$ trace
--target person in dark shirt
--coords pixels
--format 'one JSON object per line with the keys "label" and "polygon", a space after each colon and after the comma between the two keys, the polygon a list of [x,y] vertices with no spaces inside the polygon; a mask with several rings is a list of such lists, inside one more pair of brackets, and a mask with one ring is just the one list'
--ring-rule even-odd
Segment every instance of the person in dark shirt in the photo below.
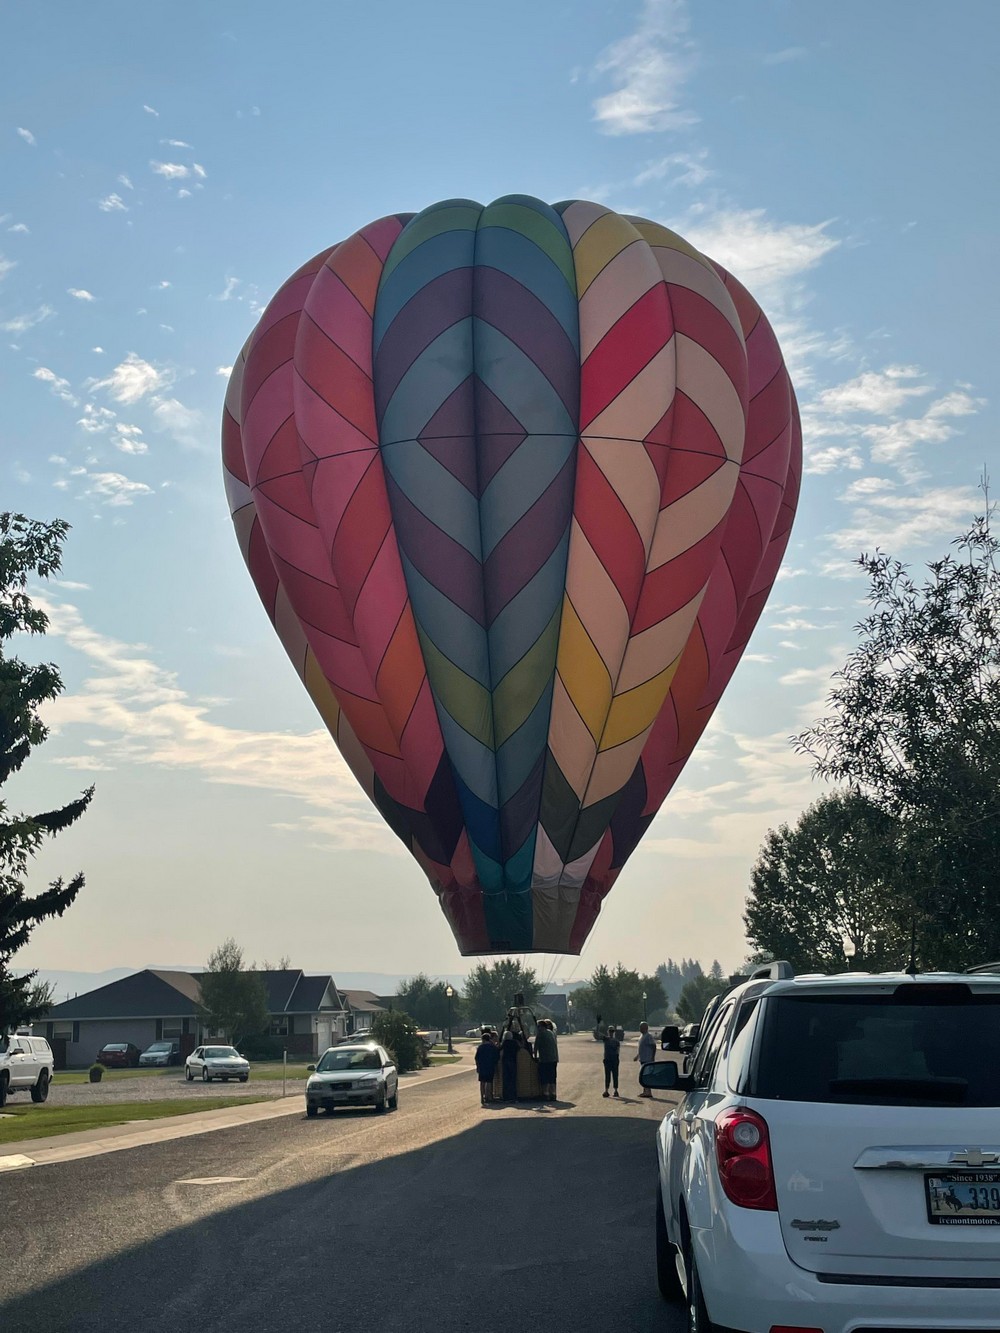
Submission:
{"label": "person in dark shirt", "polygon": [[604,1097],[609,1097],[609,1087],[613,1081],[613,1094],[615,1098],[619,1098],[619,1086],[620,1042],[615,1034],[616,1030],[613,1024],[609,1023],[603,1039]]}
{"label": "person in dark shirt", "polygon": [[500,1055],[500,1049],[494,1042],[490,1033],[483,1031],[481,1043],[477,1048],[475,1055],[475,1060],[480,1087],[481,1099],[481,1104],[484,1105],[493,1100],[492,1094],[493,1084]]}

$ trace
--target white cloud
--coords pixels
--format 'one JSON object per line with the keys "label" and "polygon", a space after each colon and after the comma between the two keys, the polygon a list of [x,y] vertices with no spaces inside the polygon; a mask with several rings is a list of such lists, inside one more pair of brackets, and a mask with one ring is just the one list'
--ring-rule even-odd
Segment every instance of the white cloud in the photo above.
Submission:
{"label": "white cloud", "polygon": [[144,103],[142,109],[147,113],[151,115],[156,118],[159,118],[159,113],[156,109]]}
{"label": "white cloud", "polygon": [[241,280],[235,277],[226,277],[224,289],[215,299],[223,302],[231,299],[240,285]]}
{"label": "white cloud", "polygon": [[0,281],[16,266],[17,262],[9,260],[0,252]]}
{"label": "white cloud", "polygon": [[101,346],[96,346],[91,349],[91,351],[96,354],[104,354],[104,350]]}
{"label": "white cloud", "polygon": [[96,299],[87,289],[70,288],[66,292],[75,299],[85,302],[92,302]]}
{"label": "white cloud", "polygon": [[76,406],[77,400],[71,391],[69,382],[55,374],[52,370],[43,366],[34,369],[33,377],[49,385],[53,394],[61,400]]}
{"label": "white cloud", "polygon": [[83,406],[83,416],[76,422],[84,431],[90,434],[97,434],[105,432],[116,419],[116,413],[105,407],[88,403]]}
{"label": "white cloud", "polygon": [[703,149],[694,154],[684,153],[671,154],[650,163],[632,179],[631,184],[636,187],[640,187],[651,182],[663,180],[672,185],[699,186],[713,173],[705,166],[708,156],[707,150]]}
{"label": "white cloud", "polygon": [[113,444],[120,452],[134,456],[148,454],[148,446],[142,438],[141,427],[120,423],[115,426],[111,439]]}
{"label": "white cloud", "polygon": [[133,481],[119,473],[111,472],[88,473],[84,495],[95,498],[110,507],[120,507],[129,506],[140,496],[153,494],[152,488],[144,483]]}
{"label": "white cloud", "polygon": [[215,373],[218,376],[223,376],[228,378],[231,374],[233,369],[232,365],[228,366],[220,366],[216,368]]}
{"label": "white cloud", "polygon": [[16,223],[7,229],[9,233],[22,234],[30,234],[30,230],[26,224],[22,223]]}
{"label": "white cloud", "polygon": [[166,146],[189,149],[193,147],[189,142],[174,139],[163,139],[159,142]]}
{"label": "white cloud", "polygon": [[966,527],[977,509],[977,492],[969,487],[933,487],[918,491],[883,478],[863,478],[848,488],[840,499],[850,507],[851,521],[848,526],[832,534],[831,541],[836,549],[855,557],[863,551],[871,551],[877,546],[897,555],[908,550],[925,547]]}
{"label": "white cloud", "polygon": [[30,130],[22,127],[18,127],[16,132],[29,146],[36,146],[36,138]]}
{"label": "white cloud", "polygon": [[201,179],[207,178],[207,172],[203,166],[198,163],[194,163],[192,169],[194,174]]}
{"label": "white cloud", "polygon": [[817,265],[841,243],[827,233],[830,221],[814,224],[778,223],[770,220],[763,209],[735,210],[719,211],[702,219],[693,215],[685,230],[685,237],[704,253],[730,271],[763,302],[760,292],[779,288],[790,279],[798,278]]}
{"label": "white cloud", "polygon": [[86,626],[77,607],[42,597],[37,600],[50,618],[48,634],[62,639],[68,648],[83,655],[91,670],[80,690],[59,696],[44,708],[45,721],[58,733],[82,740],[104,766],[143,765],[199,774],[204,781],[267,791],[289,800],[278,827],[311,832],[321,837],[326,847],[396,851],[398,846],[347,767],[324,728],[300,736],[283,732],[256,732],[224,726],[212,720],[208,703],[191,699],[174,674],[144,655],[144,649],[112,639]]}
{"label": "white cloud", "polygon": [[191,191],[185,188],[178,189],[177,196],[179,198],[187,198],[191,197]]}
{"label": "white cloud", "polygon": [[800,47],[789,47],[773,52],[767,53],[762,57],[764,65],[777,65],[803,59],[808,53],[806,48]]}
{"label": "white cloud", "polygon": [[128,207],[117,193],[112,193],[107,196],[98,202],[98,207],[104,212],[128,211]]}
{"label": "white cloud", "polygon": [[153,412],[158,429],[166,431],[179,443],[188,447],[199,447],[203,441],[201,415],[197,410],[188,408],[175,398],[163,399],[156,400]]}
{"label": "white cloud", "polygon": [[150,166],[153,172],[169,180],[186,178],[191,174],[189,168],[183,164],[159,162],[151,159]]}
{"label": "white cloud", "polygon": [[681,107],[680,97],[693,66],[693,49],[686,37],[688,18],[684,0],[645,0],[636,31],[614,43],[599,55],[595,70],[596,75],[610,77],[614,90],[594,102],[594,119],[605,134],[618,135],[671,130],[690,126],[698,120],[694,113]]}
{"label": "white cloud", "polygon": [[168,373],[158,369],[131,351],[120,364],[106,378],[93,382],[90,387],[94,389],[106,389],[115,401],[128,404],[135,403],[145,396],[168,386],[172,378]]}
{"label": "white cloud", "polygon": [[918,367],[895,365],[878,372],[866,372],[847,382],[824,390],[815,397],[814,406],[820,411],[834,414],[857,413],[872,415],[888,415],[897,411],[911,399],[930,393],[930,385],[918,382],[923,377]]}
{"label": "white cloud", "polygon": [[44,304],[32,311],[13,318],[0,325],[3,330],[16,333],[24,332],[50,318],[56,312],[49,306]]}
{"label": "white cloud", "polygon": [[130,178],[127,174],[122,173],[117,177],[117,181],[126,188],[130,190],[134,190],[134,186]]}
{"label": "white cloud", "polygon": [[165,290],[171,286],[170,280],[160,280],[159,282],[153,285],[153,290]]}

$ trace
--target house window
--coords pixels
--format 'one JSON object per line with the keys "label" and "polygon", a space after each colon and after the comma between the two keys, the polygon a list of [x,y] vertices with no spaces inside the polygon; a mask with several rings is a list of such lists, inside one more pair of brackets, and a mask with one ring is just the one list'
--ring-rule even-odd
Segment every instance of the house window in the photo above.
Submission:
{"label": "house window", "polygon": [[50,1025],[52,1029],[52,1037],[69,1041],[78,1040],[78,1032],[79,1024],[66,1021],[62,1022],[54,1022]]}
{"label": "house window", "polygon": [[271,1019],[270,1032],[270,1036],[285,1036],[289,1035],[289,1021],[287,1015],[273,1015]]}
{"label": "house window", "polygon": [[161,1023],[160,1037],[164,1039],[177,1039],[182,1035],[183,1029],[182,1021],[179,1019],[164,1019]]}

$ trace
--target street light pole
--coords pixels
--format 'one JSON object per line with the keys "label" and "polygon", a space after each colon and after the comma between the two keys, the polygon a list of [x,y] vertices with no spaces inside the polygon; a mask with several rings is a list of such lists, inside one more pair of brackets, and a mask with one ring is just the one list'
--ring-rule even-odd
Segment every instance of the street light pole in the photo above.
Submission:
{"label": "street light pole", "polygon": [[642,993],[643,1011],[643,1021],[647,1021],[647,994],[644,990]]}
{"label": "street light pole", "polygon": [[453,1054],[452,1033],[452,999],[454,994],[454,990],[450,983],[446,987],[446,995],[448,1003],[448,1041],[447,1050],[448,1054]]}
{"label": "street light pole", "polygon": [[567,999],[567,1023],[568,1031],[571,1035],[573,1031],[572,1020],[572,1013],[573,1007],[571,999]]}

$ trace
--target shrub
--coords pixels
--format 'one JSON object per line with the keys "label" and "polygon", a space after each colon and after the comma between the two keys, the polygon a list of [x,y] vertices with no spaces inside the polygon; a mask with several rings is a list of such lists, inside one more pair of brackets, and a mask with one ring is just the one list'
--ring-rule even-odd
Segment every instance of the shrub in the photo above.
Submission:
{"label": "shrub", "polygon": [[399,1073],[403,1073],[418,1069],[429,1063],[424,1044],[419,1036],[415,1022],[409,1015],[396,1011],[376,1014],[371,1029],[373,1039],[390,1051]]}

